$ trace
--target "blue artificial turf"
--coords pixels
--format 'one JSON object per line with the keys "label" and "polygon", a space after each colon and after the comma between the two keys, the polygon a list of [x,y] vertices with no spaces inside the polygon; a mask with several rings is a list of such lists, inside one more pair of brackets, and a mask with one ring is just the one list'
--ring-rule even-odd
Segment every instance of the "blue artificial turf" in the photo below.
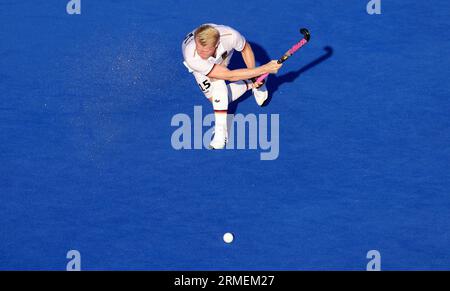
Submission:
{"label": "blue artificial turf", "polygon": [[[446,1],[382,1],[381,15],[369,15],[366,10],[367,1],[229,1],[222,5],[211,1],[141,0],[128,1],[82,0],[82,15],[67,15],[65,1],[14,1],[0,0],[0,270],[66,270],[66,253],[72,249],[81,251],[83,270],[366,270],[368,250],[380,250],[383,270],[448,270],[450,266],[450,54],[450,3]],[[271,98],[265,107],[259,108],[249,93],[231,108],[237,114],[279,114],[279,157],[271,161],[260,161],[261,150],[175,150],[170,143],[175,128],[170,122],[175,114],[183,113],[193,118],[194,106],[202,106],[203,115],[211,113],[211,107],[182,63],[181,43],[186,33],[205,22],[230,25],[242,33],[253,46],[258,64],[276,59],[300,38],[299,27],[307,27],[312,33],[311,41],[287,62],[276,76],[270,76],[268,82]],[[235,241],[227,246],[221,236],[229,230],[235,234]],[[242,66],[239,53],[235,53],[232,67]]]}

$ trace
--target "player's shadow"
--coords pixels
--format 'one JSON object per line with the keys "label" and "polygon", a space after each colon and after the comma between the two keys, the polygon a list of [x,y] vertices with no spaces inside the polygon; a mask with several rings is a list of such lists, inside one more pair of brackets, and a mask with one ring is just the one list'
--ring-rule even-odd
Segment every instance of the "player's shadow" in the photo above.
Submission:
{"label": "player's shadow", "polygon": [[[301,68],[295,71],[291,71],[285,74],[281,75],[275,75],[271,74],[269,77],[270,79],[267,83],[267,88],[269,91],[269,97],[263,106],[267,106],[270,102],[274,93],[278,90],[279,86],[285,83],[290,83],[297,79],[301,74],[307,71],[320,64],[328,59],[332,56],[334,52],[333,48],[329,46],[325,46],[324,49],[325,53],[311,62],[307,64]],[[259,45],[255,43],[251,42],[250,44],[254,52],[256,61],[260,64],[264,64],[272,60],[264,49]],[[247,68],[242,58],[238,52],[235,52],[230,64],[230,69]],[[251,91],[248,91],[240,98],[235,102],[230,103],[228,111],[229,113],[233,114],[237,111],[238,103],[243,101],[252,96]]]}

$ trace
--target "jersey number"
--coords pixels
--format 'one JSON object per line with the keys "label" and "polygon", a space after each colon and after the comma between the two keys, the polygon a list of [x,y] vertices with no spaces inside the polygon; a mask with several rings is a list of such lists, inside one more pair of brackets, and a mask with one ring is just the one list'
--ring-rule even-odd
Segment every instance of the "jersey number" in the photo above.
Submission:
{"label": "jersey number", "polygon": [[203,83],[198,83],[198,84],[200,88],[203,92],[207,91],[211,86],[211,84],[208,80],[204,80],[206,81],[203,81]]}

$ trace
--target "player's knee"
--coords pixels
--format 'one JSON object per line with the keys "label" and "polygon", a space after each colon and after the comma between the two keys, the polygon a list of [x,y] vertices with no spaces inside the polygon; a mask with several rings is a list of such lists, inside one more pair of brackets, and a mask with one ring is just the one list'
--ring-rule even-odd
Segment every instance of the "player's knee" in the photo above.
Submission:
{"label": "player's knee", "polygon": [[229,101],[228,100],[228,95],[224,96],[219,96],[215,95],[217,96],[213,96],[212,101],[214,110],[227,110],[228,108]]}
{"label": "player's knee", "polygon": [[216,84],[212,93],[212,102],[214,110],[227,110],[229,102],[228,97],[228,89],[224,81],[223,84]]}

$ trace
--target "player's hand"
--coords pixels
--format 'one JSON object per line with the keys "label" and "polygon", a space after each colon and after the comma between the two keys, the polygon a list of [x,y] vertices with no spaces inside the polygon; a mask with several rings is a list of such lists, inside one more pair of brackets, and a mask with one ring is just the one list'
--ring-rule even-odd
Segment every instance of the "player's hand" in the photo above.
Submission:
{"label": "player's hand", "polygon": [[262,86],[265,82],[265,80],[264,78],[261,82],[257,82],[258,77],[253,78],[251,79],[252,81],[252,87],[257,89],[258,88]]}
{"label": "player's hand", "polygon": [[260,87],[265,83],[263,82],[257,82],[253,83],[253,88],[259,89],[258,88]]}
{"label": "player's hand", "polygon": [[280,68],[281,68],[283,64],[280,64],[276,61],[278,60],[273,60],[268,63],[264,65],[265,69],[265,71],[272,74],[276,74]]}

